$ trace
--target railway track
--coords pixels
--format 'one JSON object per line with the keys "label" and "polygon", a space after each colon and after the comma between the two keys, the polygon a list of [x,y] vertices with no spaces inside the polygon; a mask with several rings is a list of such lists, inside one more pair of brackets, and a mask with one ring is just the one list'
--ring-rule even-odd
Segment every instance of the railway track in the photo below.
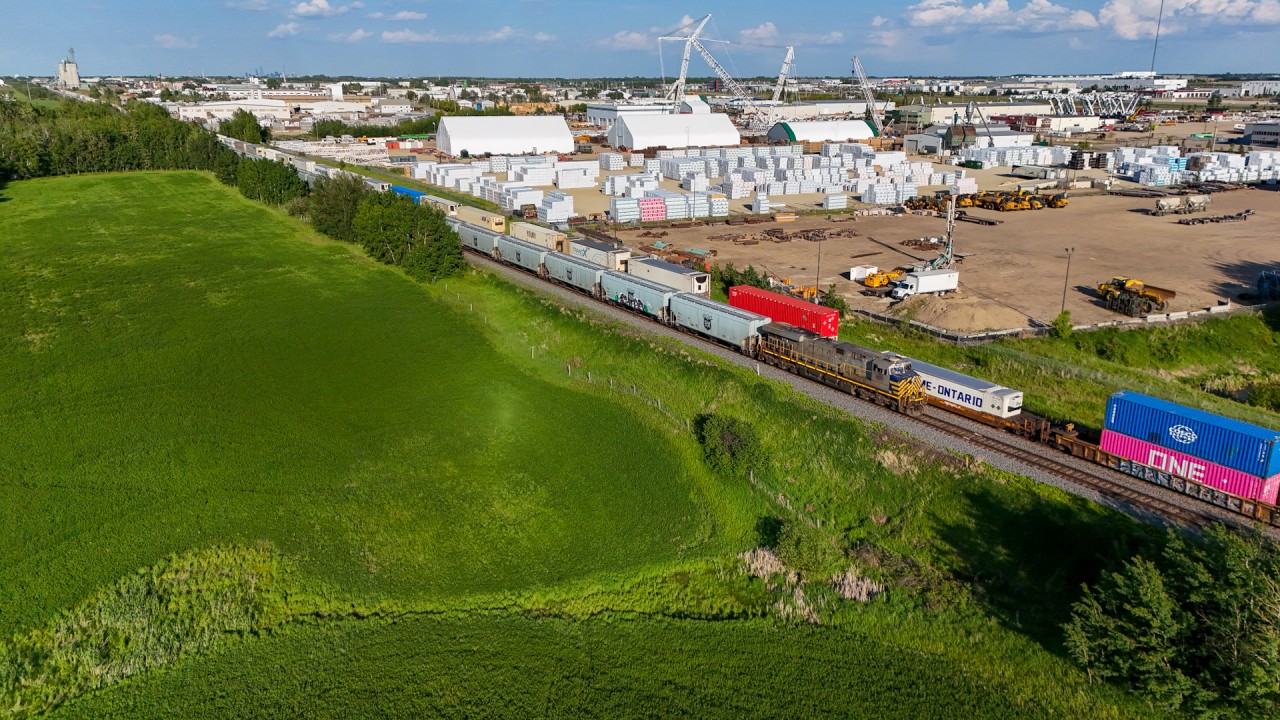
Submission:
{"label": "railway track", "polygon": [[[1099,467],[1096,472],[1089,472],[1044,454],[1055,450],[1041,446],[1038,452],[1019,446],[1013,438],[1005,438],[976,432],[938,415],[928,412],[915,418],[917,422],[962,439],[974,445],[1014,459],[1062,478],[1092,491],[1130,509],[1131,513],[1160,518],[1188,526],[1203,527],[1223,519],[1218,514],[1190,509],[1167,501],[1143,490],[1143,486],[1110,469]],[[1107,475],[1114,475],[1119,479],[1113,480]]]}
{"label": "railway track", "polygon": [[[1178,496],[1101,466],[1085,470],[1050,455],[1058,452],[1051,447],[1038,445],[1033,449],[1019,445],[1021,439],[999,431],[979,432],[964,425],[967,421],[930,408],[925,414],[910,417],[884,410],[873,404],[834,390],[819,382],[764,365],[792,384],[819,390],[808,394],[821,402],[839,407],[842,403],[833,402],[831,395],[894,416],[898,427],[910,434],[913,426],[927,428],[935,432],[961,441],[971,448],[981,449],[1061,480],[1063,489],[1080,488],[1074,494],[1101,501],[1111,507],[1148,522],[1173,523],[1191,527],[1204,527],[1214,522],[1249,524],[1249,519],[1212,506],[1200,510],[1171,502],[1160,495]],[[634,326],[655,329],[694,344],[727,360],[741,364],[755,364],[759,373],[760,364],[723,346],[664,324],[655,319],[623,310],[605,301],[557,284],[468,249],[467,256],[472,264],[496,270],[525,286],[547,291],[585,306],[602,309],[628,319]],[[854,412],[874,422],[883,421]],[[1006,467],[1022,476],[1027,473]]]}

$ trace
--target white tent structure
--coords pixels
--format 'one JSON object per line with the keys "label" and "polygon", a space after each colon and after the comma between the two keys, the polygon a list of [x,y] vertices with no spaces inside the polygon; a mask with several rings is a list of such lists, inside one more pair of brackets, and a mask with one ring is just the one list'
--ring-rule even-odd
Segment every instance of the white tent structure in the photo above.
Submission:
{"label": "white tent structure", "polygon": [[448,116],[441,119],[437,132],[437,148],[448,155],[459,156],[465,151],[470,155],[514,155],[548,153],[573,153],[574,141],[563,115],[546,117],[530,116]]}
{"label": "white tent structure", "polygon": [[619,118],[608,134],[609,144],[616,148],[628,148],[632,150],[641,150],[654,147],[678,148],[699,147],[738,146],[742,137],[727,115],[719,113],[705,114],[645,115]]}
{"label": "white tent structure", "polygon": [[836,142],[868,140],[878,135],[874,127],[868,120],[856,119],[857,120],[781,122],[772,125],[767,136],[769,141],[781,143],[792,142]]}

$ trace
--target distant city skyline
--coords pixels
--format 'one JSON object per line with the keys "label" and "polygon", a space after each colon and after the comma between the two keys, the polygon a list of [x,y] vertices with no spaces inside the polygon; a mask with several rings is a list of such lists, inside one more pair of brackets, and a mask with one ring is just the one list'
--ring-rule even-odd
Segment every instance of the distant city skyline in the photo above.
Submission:
{"label": "distant city skyline", "polygon": [[[656,38],[710,11],[714,13],[707,36],[736,44],[707,43],[731,74],[748,76],[776,74],[787,44],[797,47],[794,76],[847,76],[850,56],[858,54],[872,76],[1101,73],[1149,69],[1160,0],[929,0],[903,5],[856,1],[812,0],[799,13],[756,0],[741,0],[729,10],[665,2],[604,4],[541,0],[221,0],[189,4],[158,0],[8,2],[0,29],[0,75],[53,75],[67,48],[75,47],[82,75],[240,75],[259,69],[291,75],[558,77],[653,77],[678,71],[679,47],[669,43],[660,56]],[[1278,72],[1274,47],[1280,47],[1280,0],[1166,0],[1156,70],[1163,73]],[[708,77],[711,71],[695,56],[689,74]]]}

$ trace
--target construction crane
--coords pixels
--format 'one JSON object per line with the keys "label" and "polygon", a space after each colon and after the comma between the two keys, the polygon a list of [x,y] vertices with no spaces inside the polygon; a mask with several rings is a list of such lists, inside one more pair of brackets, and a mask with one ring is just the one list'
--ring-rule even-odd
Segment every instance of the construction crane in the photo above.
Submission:
{"label": "construction crane", "polygon": [[740,99],[747,107],[748,111],[744,113],[750,128],[756,130],[766,129],[772,125],[773,117],[758,105],[748,91],[730,75],[701,42],[700,35],[702,30],[711,18],[710,13],[702,18],[679,29],[694,28],[688,35],[670,35],[658,37],[658,41],[682,41],[686,43],[682,61],[681,73],[668,96],[676,105],[672,112],[679,112],[679,103],[682,98],[688,70],[688,61],[691,50],[696,50],[706,63],[728,90],[734,94],[735,99]]}
{"label": "construction crane", "polygon": [[955,228],[957,196],[953,194],[949,198],[946,223],[946,240],[942,252],[934,259],[926,264],[924,270],[950,269],[954,263],[953,238]]}
{"label": "construction crane", "polygon": [[794,63],[794,47],[788,46],[786,54],[777,81],[772,98],[773,103],[777,103],[780,99],[784,90],[785,84]]}
{"label": "construction crane", "polygon": [[665,98],[673,102],[671,113],[675,114],[679,112],[686,85],[690,58],[693,42],[702,31],[711,18],[710,13],[697,21],[677,30],[694,27],[687,36],[672,37],[668,36],[660,37],[658,41],[673,39],[685,39],[686,43],[683,52],[679,75],[673,83]]}
{"label": "construction crane", "polygon": [[869,114],[877,135],[883,135],[884,127],[877,111],[877,104],[868,78],[858,57],[854,56],[852,60],[852,68],[862,90]]}

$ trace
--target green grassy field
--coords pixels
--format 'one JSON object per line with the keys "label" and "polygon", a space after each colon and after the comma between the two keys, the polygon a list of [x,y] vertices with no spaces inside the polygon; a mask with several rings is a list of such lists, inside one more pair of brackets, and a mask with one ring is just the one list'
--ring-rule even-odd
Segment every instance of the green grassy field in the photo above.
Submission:
{"label": "green grassy field", "polygon": [[300,561],[304,582],[371,602],[537,586],[723,548],[690,476],[698,474],[646,421],[616,406],[540,382],[497,356],[468,323],[401,276],[376,266],[335,243],[311,241],[297,223],[242,201],[201,175],[136,174],[35,181],[11,185],[0,219],[0,273],[5,279],[0,305],[0,409],[0,466],[7,468],[0,496],[0,631],[23,629],[88,591],[168,553],[195,545],[266,540]]}
{"label": "green grassy field", "polygon": [[[426,288],[199,174],[180,172],[88,176],[14,183],[0,193],[0,427],[0,655],[0,702],[14,686],[48,691],[33,699],[73,717],[120,716],[802,715],[1151,717],[1149,708],[1088,679],[1063,657],[1058,628],[1081,583],[1152,536],[1121,517],[989,468],[915,446],[699,352],[567,309],[481,273]],[[694,428],[707,413],[737,418],[757,429],[766,463],[751,475],[713,472],[704,464]],[[761,543],[780,524],[797,531],[777,551],[795,578],[748,578],[735,554]],[[866,603],[843,600],[828,581],[844,569],[884,583],[888,592]]]}

